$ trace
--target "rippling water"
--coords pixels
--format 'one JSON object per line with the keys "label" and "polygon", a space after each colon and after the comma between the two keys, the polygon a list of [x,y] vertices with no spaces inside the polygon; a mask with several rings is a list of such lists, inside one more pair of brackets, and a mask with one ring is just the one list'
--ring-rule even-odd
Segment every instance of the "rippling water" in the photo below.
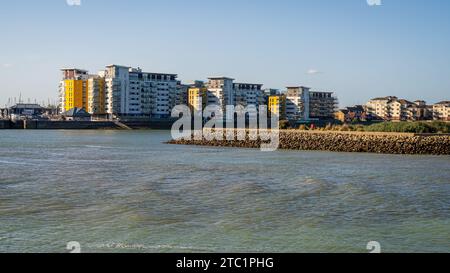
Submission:
{"label": "rippling water", "polygon": [[170,138],[169,132],[158,131],[4,131],[0,132],[0,252],[65,252],[67,241],[80,241],[83,252],[326,252],[365,252],[368,241],[380,241],[383,252],[450,252],[450,157],[361,154],[284,151],[265,153],[258,150],[179,146],[161,144]]}

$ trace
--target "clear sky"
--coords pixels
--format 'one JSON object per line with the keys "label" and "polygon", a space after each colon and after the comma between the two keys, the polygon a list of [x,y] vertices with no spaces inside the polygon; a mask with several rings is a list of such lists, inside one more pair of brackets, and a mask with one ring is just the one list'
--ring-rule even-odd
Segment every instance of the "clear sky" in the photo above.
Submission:
{"label": "clear sky", "polygon": [[35,98],[40,102],[49,99],[56,100],[61,67],[75,67],[87,69],[94,73],[112,63],[140,67],[147,71],[178,73],[181,80],[186,81],[220,75],[233,77],[242,82],[263,83],[266,88],[283,88],[289,85],[305,85],[317,90],[336,92],[343,106],[366,102],[371,97],[394,95],[412,100],[424,99],[431,103],[450,98],[450,0],[382,0],[382,6],[369,6],[366,0],[175,0],[168,1],[140,0],[81,0],[81,6],[69,6],[66,0],[15,0],[0,2],[0,105],[4,105],[10,97]]}

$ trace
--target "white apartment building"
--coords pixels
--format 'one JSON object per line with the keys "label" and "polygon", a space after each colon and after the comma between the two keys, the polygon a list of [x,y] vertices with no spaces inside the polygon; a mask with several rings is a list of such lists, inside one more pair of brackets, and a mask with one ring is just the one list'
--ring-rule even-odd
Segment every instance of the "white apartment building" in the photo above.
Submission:
{"label": "white apartment building", "polygon": [[226,105],[235,105],[236,100],[235,96],[234,87],[233,83],[234,79],[226,77],[209,77],[206,86],[208,91],[207,94],[207,105],[215,105],[221,107],[224,115],[226,115],[227,119],[232,119],[232,113],[226,113]]}
{"label": "white apartment building", "polygon": [[259,106],[265,104],[265,95],[262,89],[263,84],[240,83],[234,83],[233,86],[235,94],[235,105],[241,105],[245,107],[250,105],[254,105],[259,110]]}
{"label": "white apartment building", "polygon": [[433,105],[433,119],[435,120],[450,121],[450,101],[443,101]]}
{"label": "white apartment building", "polygon": [[368,114],[375,118],[391,121],[413,121],[427,119],[429,116],[428,107],[424,101],[420,101],[412,102],[404,99],[400,99],[394,96],[390,96],[382,98],[376,98],[369,101],[366,105],[366,110]]}
{"label": "white apartment building", "polygon": [[302,86],[297,86],[295,87],[287,87],[286,100],[286,115],[287,119],[291,120],[302,121],[306,121],[310,120],[310,88]]}
{"label": "white apartment building", "polygon": [[397,97],[386,97],[382,98],[375,98],[369,101],[366,105],[366,109],[367,113],[376,118],[385,119],[390,119],[391,114],[390,113],[390,107],[389,105],[392,101],[397,99]]}
{"label": "white apartment building", "polygon": [[111,65],[106,68],[105,74],[106,90],[106,111],[111,116],[142,116],[158,118],[165,118],[170,117],[173,104],[178,101],[172,98],[177,96],[179,92],[177,85],[178,83],[176,74],[153,73],[144,72],[139,68],[134,68],[123,66]]}
{"label": "white apartment building", "polygon": [[223,108],[225,110],[226,105],[235,105],[235,96],[234,87],[233,83],[234,79],[225,77],[211,77],[207,83],[208,95],[208,105],[217,105]]}

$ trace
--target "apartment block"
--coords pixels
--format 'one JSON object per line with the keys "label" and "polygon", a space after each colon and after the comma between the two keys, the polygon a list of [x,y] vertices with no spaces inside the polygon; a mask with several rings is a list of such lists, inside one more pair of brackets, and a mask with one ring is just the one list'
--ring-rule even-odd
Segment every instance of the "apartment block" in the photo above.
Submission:
{"label": "apartment block", "polygon": [[118,117],[129,116],[163,118],[170,117],[173,105],[177,100],[171,100],[172,97],[176,97],[179,93],[177,75],[175,74],[154,73],[144,72],[139,68],[134,68],[123,66],[111,65],[106,68],[105,76],[106,88],[106,110],[109,115]]}
{"label": "apartment block", "polygon": [[207,105],[216,105],[222,107],[223,111],[225,111],[227,105],[235,105],[235,96],[234,87],[233,83],[234,79],[225,77],[210,77],[206,85],[208,90],[208,98]]}
{"label": "apartment block", "polygon": [[95,75],[90,77],[87,81],[87,106],[86,111],[91,114],[96,115],[106,115],[105,101],[106,103],[105,94],[105,78],[97,75]]}
{"label": "apartment block", "polygon": [[287,87],[286,98],[286,115],[287,119],[291,120],[300,121],[308,121],[310,118],[310,88],[302,86],[298,86],[296,87]]}
{"label": "apartment block", "polygon": [[287,96],[279,94],[281,95],[272,95],[268,97],[268,110],[271,116],[272,115],[278,115],[281,121],[286,119],[286,97]]}
{"label": "apartment block", "polygon": [[366,110],[369,115],[376,119],[380,119],[388,121],[411,121],[424,120],[430,118],[430,107],[426,105],[426,102],[422,101],[417,101],[413,102],[393,96],[389,96],[387,97],[371,99],[366,105]]}
{"label": "apartment block", "polygon": [[172,110],[175,106],[180,105],[188,105],[188,91],[191,86],[192,85],[186,84],[182,84],[181,81],[178,81],[177,83],[176,92],[170,96],[170,107]]}
{"label": "apartment block", "polygon": [[309,115],[311,119],[334,119],[334,115],[338,105],[338,101],[333,92],[328,92],[310,91],[309,108]]}
{"label": "apartment block", "polygon": [[80,69],[74,68],[66,68],[61,70],[62,72],[62,79],[59,85],[59,102],[61,111],[64,112],[68,111],[73,108],[87,108],[88,101],[87,100],[87,81],[89,77],[88,71]]}
{"label": "apartment block", "polygon": [[193,113],[196,112],[202,111],[206,106],[208,98],[208,89],[205,87],[190,87],[188,90],[188,105]]}
{"label": "apartment block", "polygon": [[442,101],[433,105],[433,119],[436,120],[446,121],[450,121],[450,101]]}
{"label": "apartment block", "polygon": [[240,105],[245,107],[251,105],[255,106],[257,110],[260,105],[265,105],[264,95],[264,91],[262,89],[263,84],[240,83],[234,83],[235,101],[234,105]]}

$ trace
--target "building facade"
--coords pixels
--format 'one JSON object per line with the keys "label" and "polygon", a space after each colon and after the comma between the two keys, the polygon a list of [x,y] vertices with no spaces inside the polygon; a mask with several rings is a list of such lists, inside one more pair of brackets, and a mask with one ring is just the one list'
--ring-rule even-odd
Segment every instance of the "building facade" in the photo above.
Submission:
{"label": "building facade", "polygon": [[334,119],[334,115],[338,105],[338,101],[333,92],[328,92],[310,91],[309,110],[309,115],[311,119],[319,119],[323,120],[330,119]]}
{"label": "building facade", "polygon": [[126,116],[137,117],[143,117],[166,118],[170,117],[173,104],[180,101],[175,97],[179,96],[179,88],[176,74],[169,74],[144,72],[139,68],[135,68],[113,65],[107,66],[105,75],[106,87],[106,106],[107,113],[111,116],[122,117]]}
{"label": "building facade", "polygon": [[286,117],[288,120],[301,121],[308,121],[310,118],[310,88],[302,86],[296,87],[287,87],[286,98]]}
{"label": "building facade", "polygon": [[87,108],[88,103],[87,98],[87,81],[89,78],[88,71],[80,69],[74,68],[69,68],[67,69],[62,69],[62,79],[59,85],[59,102],[61,111],[65,112],[75,107],[83,108]]}
{"label": "building facade", "polygon": [[272,95],[268,97],[268,110],[271,116],[272,115],[278,115],[281,121],[282,120],[286,120],[286,97],[283,93],[279,95]]}
{"label": "building facade", "polygon": [[177,79],[177,74],[154,73],[144,72],[139,68],[115,65],[108,65],[104,71],[100,71],[97,75],[89,75],[86,70],[76,69],[63,69],[63,78],[60,84],[60,106],[63,112],[75,108],[84,109],[91,114],[96,115],[107,115],[111,118],[116,117],[142,117],[165,118],[170,117],[172,108],[176,105],[186,103],[186,99],[187,87],[181,84]]}
{"label": "building facade", "polygon": [[433,105],[433,119],[436,120],[446,121],[450,121],[450,101],[442,101]]}
{"label": "building facade", "polygon": [[105,93],[105,81],[104,77],[98,76],[91,76],[87,81],[87,108],[85,108],[87,112],[93,115],[106,115],[106,110],[105,106],[106,102]]}
{"label": "building facade", "polygon": [[335,119],[340,121],[344,123],[348,123],[356,121],[356,122],[365,121],[369,120],[370,119],[367,115],[364,106],[360,105],[355,105],[357,106],[349,107],[340,110],[335,113]]}
{"label": "building facade", "polygon": [[235,105],[236,100],[235,96],[234,87],[233,83],[234,79],[226,77],[212,77],[208,79],[206,86],[208,90],[208,94],[207,105],[215,105],[221,107],[223,112],[225,113],[227,105]]}
{"label": "building facade", "polygon": [[425,120],[430,119],[432,114],[428,105],[426,105],[426,102],[420,100],[413,102],[393,96],[389,96],[382,98],[376,98],[371,100],[366,104],[366,108],[367,114],[371,116],[375,119],[390,121],[414,121]]}
{"label": "building facade", "polygon": [[264,92],[262,89],[263,84],[240,83],[234,83],[234,90],[236,99],[234,105],[240,105],[246,107],[250,105],[255,106],[258,110],[260,105],[265,105]]}
{"label": "building facade", "polygon": [[206,106],[208,98],[208,89],[205,87],[192,87],[188,89],[188,105],[193,113],[196,112],[203,111],[203,110]]}

